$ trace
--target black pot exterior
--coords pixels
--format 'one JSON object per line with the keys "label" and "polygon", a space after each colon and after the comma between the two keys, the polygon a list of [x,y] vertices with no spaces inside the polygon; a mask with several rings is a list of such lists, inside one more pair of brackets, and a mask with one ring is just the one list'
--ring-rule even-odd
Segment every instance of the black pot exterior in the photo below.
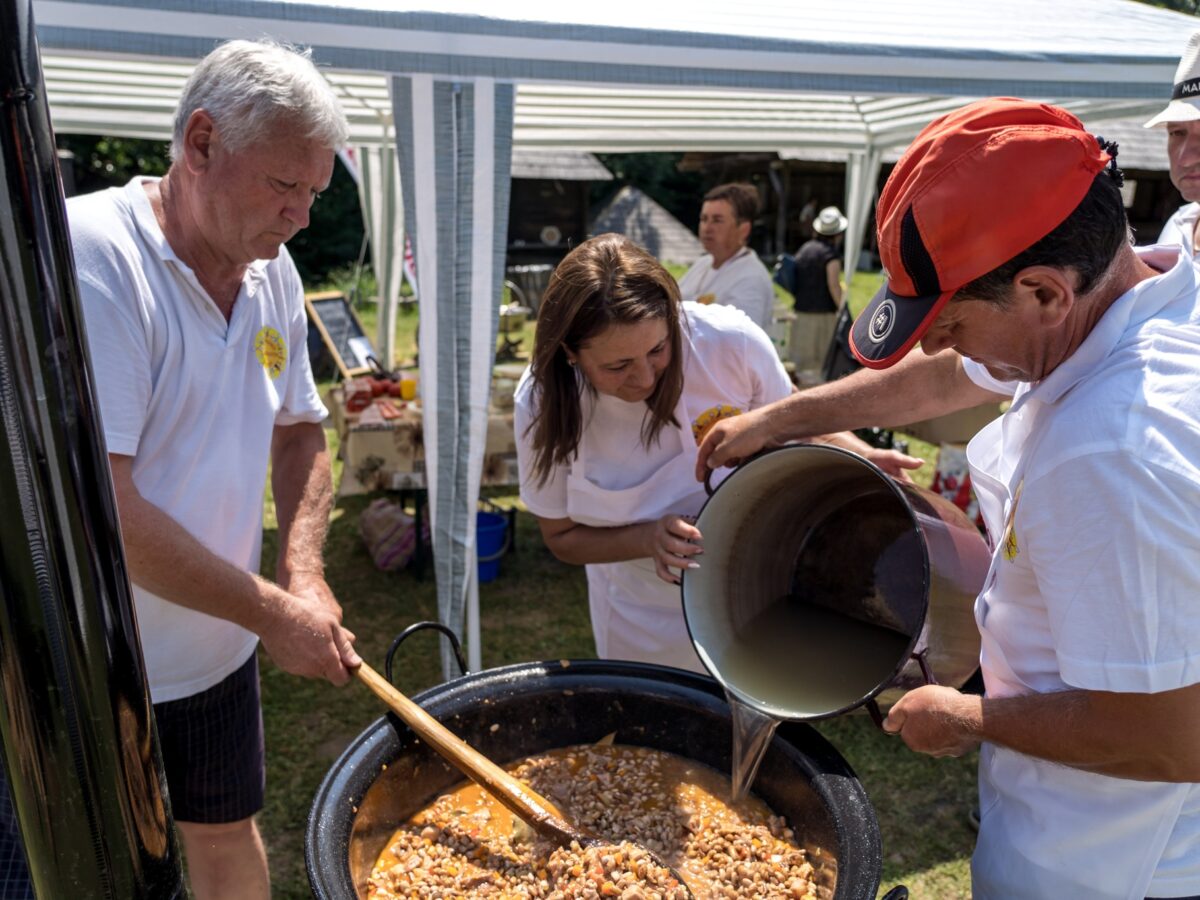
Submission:
{"label": "black pot exterior", "polygon": [[[461,677],[416,695],[413,699],[476,748],[501,764],[561,746],[593,742],[614,731],[618,742],[655,748],[690,758],[727,773],[731,767],[731,716],[719,686],[710,678],[679,670],[637,663],[583,660],[520,664]],[[320,900],[353,900],[366,897],[366,877],[396,826],[463,778],[390,714],[366,729],[334,764],[318,789],[309,817],[306,839],[306,862],[314,896]],[[786,722],[780,726],[758,773],[753,791],[790,822],[801,845],[809,848],[826,895],[842,900],[876,897],[881,867],[881,843],[875,812],[849,765],[819,734],[806,725]]]}

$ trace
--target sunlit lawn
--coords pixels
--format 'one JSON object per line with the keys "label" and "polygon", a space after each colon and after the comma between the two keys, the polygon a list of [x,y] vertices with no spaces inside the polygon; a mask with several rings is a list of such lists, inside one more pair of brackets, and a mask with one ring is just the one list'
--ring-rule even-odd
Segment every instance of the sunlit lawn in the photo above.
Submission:
{"label": "sunlit lawn", "polygon": [[[855,715],[816,726],[852,764],[876,808],[884,841],[883,890],[903,882],[921,900],[946,900],[969,897],[968,859],[975,839],[966,819],[975,794],[975,757],[938,761],[909,752],[902,743],[879,732],[865,715]],[[268,797],[261,821],[268,845],[277,898],[309,898],[303,858],[303,836],[307,814],[319,781],[348,742],[381,713],[380,703],[357,684],[341,689],[284,674],[263,657],[263,696],[268,758]],[[528,660],[594,656],[582,568],[559,563],[545,550],[533,518],[522,511],[518,516],[517,553],[503,558],[501,577],[481,587],[482,653],[485,668]],[[343,499],[337,504],[326,553],[329,580],[344,606],[346,625],[358,634],[358,652],[378,667],[393,636],[415,620],[437,618],[432,574],[420,580],[410,571],[386,575],[375,570],[357,532],[357,516],[372,498]],[[398,670],[400,689],[412,693],[440,681],[440,667],[434,635],[418,637],[405,646]],[[409,361],[415,348],[416,308],[406,306],[399,315],[397,363]],[[854,279],[851,308],[860,308],[878,286],[879,277],[860,274]],[[264,560],[273,559],[276,543],[275,520],[268,504]],[[503,506],[520,506],[514,490],[492,497]],[[374,334],[376,317],[369,307],[361,312],[369,334]],[[930,446],[914,443],[916,454],[931,457]],[[918,480],[928,478],[929,464]]]}

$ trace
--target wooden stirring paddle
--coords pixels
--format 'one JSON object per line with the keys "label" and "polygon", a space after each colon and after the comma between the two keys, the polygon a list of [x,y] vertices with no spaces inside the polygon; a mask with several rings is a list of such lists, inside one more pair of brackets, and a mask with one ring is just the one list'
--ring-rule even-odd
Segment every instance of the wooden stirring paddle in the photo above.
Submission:
{"label": "wooden stirring paddle", "polygon": [[[540,834],[560,846],[567,846],[574,840],[582,847],[610,845],[614,843],[570,824],[556,806],[462,740],[401,692],[364,662],[356,671],[358,678],[387,704],[396,715],[445,759],[486,790],[515,815]],[[651,851],[646,851],[658,865],[668,869],[690,898],[695,898],[681,875]]]}

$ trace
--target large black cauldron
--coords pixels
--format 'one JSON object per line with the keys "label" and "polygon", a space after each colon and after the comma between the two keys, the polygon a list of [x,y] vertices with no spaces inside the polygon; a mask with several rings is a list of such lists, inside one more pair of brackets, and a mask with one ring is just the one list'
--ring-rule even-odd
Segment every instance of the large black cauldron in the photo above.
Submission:
{"label": "large black cauldron", "polygon": [[[463,676],[416,695],[414,700],[467,741],[500,764],[552,748],[595,741],[615,730],[618,742],[661,749],[697,760],[727,773],[731,765],[730,711],[717,684],[709,678],[674,669],[637,663],[586,660],[521,664]],[[337,760],[318,789],[310,814],[306,838],[306,861],[311,884],[317,900],[353,900],[365,897],[366,877],[397,824],[463,778],[390,714],[369,726]],[[809,849],[827,897],[849,900],[875,897],[881,873],[881,841],[874,810],[849,765],[819,734],[806,725],[786,722],[780,726],[757,775],[753,791],[792,824],[802,845]]]}

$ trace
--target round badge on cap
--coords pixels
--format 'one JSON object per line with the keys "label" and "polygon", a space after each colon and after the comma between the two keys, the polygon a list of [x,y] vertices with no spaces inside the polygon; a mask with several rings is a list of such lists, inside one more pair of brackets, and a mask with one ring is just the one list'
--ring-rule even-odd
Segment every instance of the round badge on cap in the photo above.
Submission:
{"label": "round badge on cap", "polygon": [[896,308],[893,300],[889,298],[881,303],[872,317],[868,331],[868,336],[871,341],[878,344],[886,338],[893,328],[896,318]]}

